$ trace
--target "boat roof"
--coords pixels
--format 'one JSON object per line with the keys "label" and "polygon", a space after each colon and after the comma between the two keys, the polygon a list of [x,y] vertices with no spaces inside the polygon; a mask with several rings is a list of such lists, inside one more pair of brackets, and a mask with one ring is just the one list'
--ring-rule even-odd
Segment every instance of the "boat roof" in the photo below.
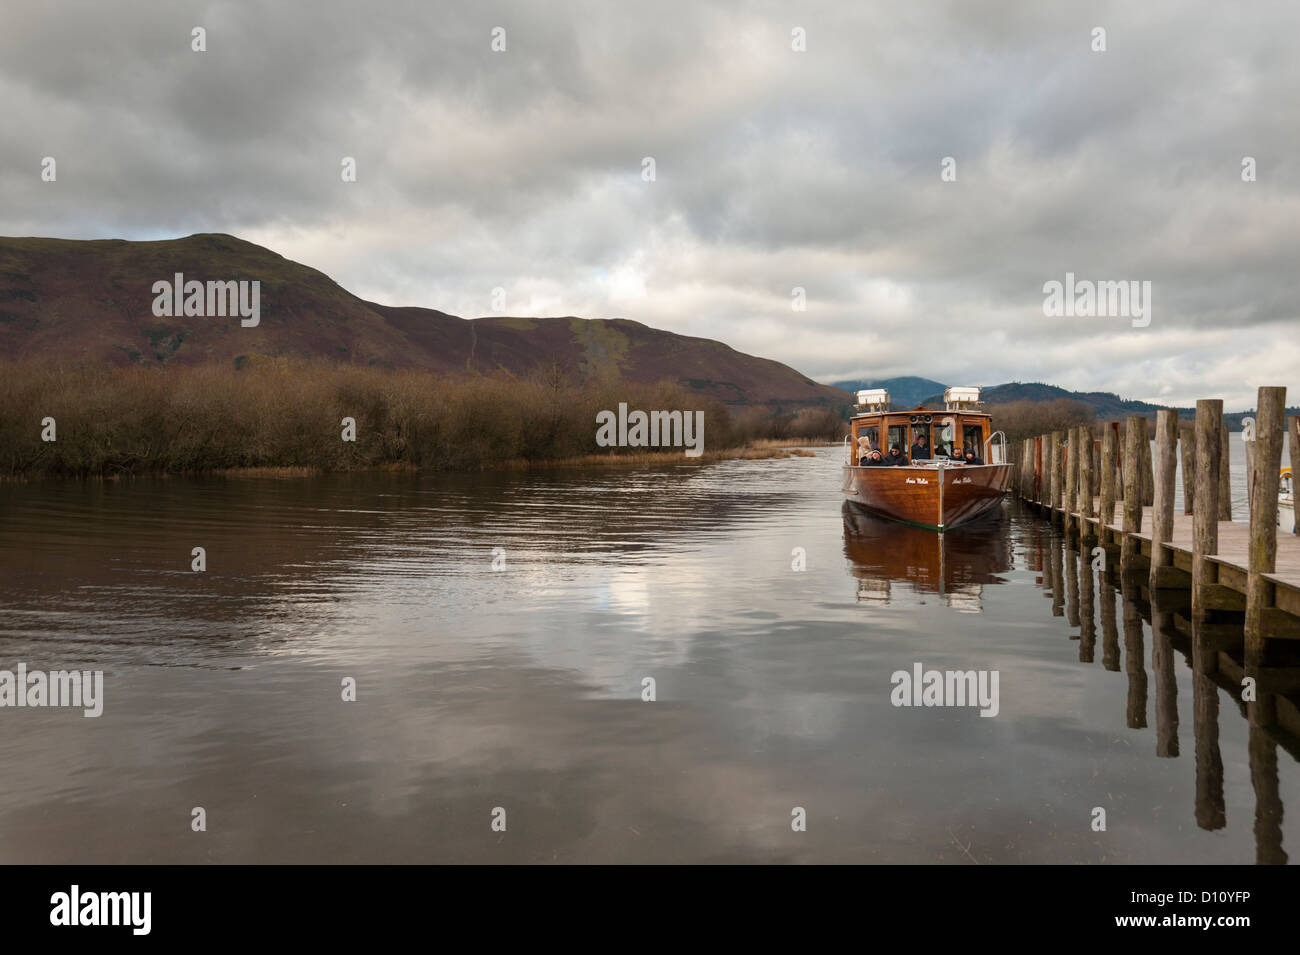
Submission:
{"label": "boat roof", "polygon": [[929,408],[923,404],[912,408],[887,411],[878,410],[858,411],[853,414],[851,418],[876,417],[888,415],[910,415],[920,413],[924,413],[941,416],[946,415],[961,415],[969,417],[976,416],[991,418],[990,412],[976,410],[938,409]]}

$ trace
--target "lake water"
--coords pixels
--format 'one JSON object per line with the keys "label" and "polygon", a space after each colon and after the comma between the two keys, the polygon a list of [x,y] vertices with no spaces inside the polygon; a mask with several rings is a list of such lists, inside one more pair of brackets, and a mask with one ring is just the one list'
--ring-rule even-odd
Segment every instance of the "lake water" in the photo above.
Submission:
{"label": "lake water", "polygon": [[[992,521],[943,537],[861,517],[841,505],[838,448],[812,457],[669,467],[452,476],[371,473],[298,479],[179,479],[0,486],[0,668],[104,670],[104,715],[94,720],[72,709],[0,708],[0,862],[891,862],[1178,863],[1279,861],[1300,842],[1300,777],[1296,758],[1246,721],[1228,691],[1194,678],[1186,659],[1042,522],[1010,500]],[[894,707],[890,675],[914,668],[998,671],[998,715],[986,719],[976,707]],[[191,571],[193,547],[206,548],[207,572]],[[204,809],[207,831],[192,831],[195,807]],[[796,806],[806,813],[806,832],[791,829]],[[344,680],[356,680],[356,702],[342,700]],[[654,679],[655,701],[642,701],[644,678]],[[1096,808],[1105,809],[1106,831],[1093,831]]]}

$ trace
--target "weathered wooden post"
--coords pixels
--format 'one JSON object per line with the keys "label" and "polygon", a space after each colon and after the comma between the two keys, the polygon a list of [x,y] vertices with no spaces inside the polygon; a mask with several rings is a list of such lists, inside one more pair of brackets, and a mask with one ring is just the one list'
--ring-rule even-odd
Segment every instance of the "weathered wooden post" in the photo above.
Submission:
{"label": "weathered wooden post", "polygon": [[1092,450],[1091,459],[1092,481],[1092,487],[1095,494],[1099,489],[1099,478],[1101,465],[1100,444],[1095,435],[1093,427],[1090,425],[1087,430],[1088,432],[1089,446]]}
{"label": "weathered wooden post", "polygon": [[1043,455],[1045,436],[1040,435],[1034,439],[1034,499],[1041,502],[1043,495],[1043,477],[1044,473],[1043,462]]}
{"label": "weathered wooden post", "polygon": [[[1294,493],[1298,483],[1297,478],[1300,478],[1300,417],[1293,416],[1289,420],[1289,455],[1292,471],[1293,502],[1295,497]],[[1293,507],[1293,522],[1292,535],[1300,535],[1300,507]]]}
{"label": "weathered wooden post", "polygon": [[1184,501],[1184,515],[1194,514],[1195,470],[1195,453],[1196,447],[1195,428],[1191,425],[1180,427],[1180,441],[1182,480]]}
{"label": "weathered wooden post", "polygon": [[1095,533],[1090,522],[1093,515],[1093,473],[1094,445],[1090,426],[1079,427],[1080,451],[1079,460],[1080,464],[1079,477],[1079,507],[1080,517],[1079,524],[1081,536],[1087,541],[1095,540]]}
{"label": "weathered wooden post", "polygon": [[1054,521],[1061,506],[1063,491],[1062,432],[1056,431],[1051,433],[1050,438],[1051,466],[1051,496],[1049,512]]}
{"label": "weathered wooden post", "polygon": [[1209,621],[1209,611],[1206,605],[1210,589],[1218,580],[1217,565],[1207,559],[1218,551],[1218,534],[1222,415],[1223,402],[1219,399],[1200,399],[1196,406],[1196,458],[1197,462],[1194,518],[1192,610],[1193,624],[1193,664],[1198,673],[1213,673],[1217,668],[1217,653],[1212,651],[1207,642],[1197,638],[1195,630]]}
{"label": "weathered wooden post", "polygon": [[1139,542],[1134,535],[1141,530],[1142,504],[1142,473],[1141,468],[1142,446],[1146,444],[1146,418],[1141,416],[1130,416],[1126,423],[1123,465],[1123,481],[1124,495],[1121,549],[1121,572],[1129,570],[1134,558],[1139,551]]}
{"label": "weathered wooden post", "polygon": [[1153,505],[1149,588],[1153,593],[1161,586],[1162,580],[1161,570],[1171,564],[1171,557],[1164,545],[1172,540],[1174,521],[1174,496],[1176,485],[1176,444],[1178,433],[1178,421],[1177,410],[1163,409],[1157,412],[1156,429],[1155,474],[1154,501]]}
{"label": "weathered wooden post", "polygon": [[1253,501],[1249,523],[1247,600],[1244,632],[1246,671],[1254,673],[1263,663],[1264,642],[1263,613],[1274,601],[1274,585],[1263,577],[1276,571],[1278,493],[1282,438],[1285,425],[1285,405],[1286,389],[1282,387],[1260,387],[1258,397],[1254,441],[1257,465],[1253,474],[1250,494]]}
{"label": "weathered wooden post", "polygon": [[1243,429],[1243,440],[1245,455],[1247,499],[1247,520],[1249,520],[1254,498],[1253,491],[1257,444],[1256,440],[1245,440],[1246,435]]}
{"label": "weathered wooden post", "polygon": [[1073,520],[1072,515],[1076,508],[1077,463],[1078,457],[1077,427],[1067,430],[1067,446],[1063,453],[1064,460],[1063,481],[1063,497],[1064,525],[1067,531],[1072,530]]}
{"label": "weathered wooden post", "polygon": [[[1142,477],[1141,492],[1143,505],[1151,507],[1154,503],[1154,472],[1151,446],[1149,441],[1144,440],[1141,446],[1142,457],[1141,461],[1142,469]],[[1147,432],[1145,417],[1144,420],[1144,437]]]}
{"label": "weathered wooden post", "polygon": [[1232,521],[1232,505],[1230,479],[1230,434],[1226,425],[1221,425],[1219,435],[1220,441],[1217,510],[1218,520]]}
{"label": "weathered wooden post", "polygon": [[1036,438],[1031,437],[1026,440],[1025,483],[1023,494],[1025,499],[1032,502],[1037,500],[1034,484],[1035,469],[1034,452]]}
{"label": "weathered wooden post", "polygon": [[1101,453],[1100,478],[1100,511],[1099,515],[1103,542],[1106,538],[1105,527],[1114,522],[1114,514],[1116,494],[1116,478],[1118,455],[1118,438],[1116,430],[1108,422],[1103,429]]}

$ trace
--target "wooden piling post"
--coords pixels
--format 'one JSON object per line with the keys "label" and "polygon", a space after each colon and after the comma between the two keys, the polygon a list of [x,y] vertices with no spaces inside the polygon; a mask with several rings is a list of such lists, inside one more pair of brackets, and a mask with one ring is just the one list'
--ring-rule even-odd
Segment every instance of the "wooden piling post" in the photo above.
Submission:
{"label": "wooden piling post", "polygon": [[[1151,443],[1148,439],[1141,447],[1141,501],[1147,508],[1156,502],[1156,469],[1151,453]],[[1155,437],[1152,433],[1152,422],[1148,422],[1145,427],[1148,437]]]}
{"label": "wooden piling post", "polygon": [[[1292,471],[1293,500],[1298,477],[1300,477],[1300,417],[1293,416],[1289,420],[1288,434],[1289,438],[1289,455]],[[1292,535],[1300,535],[1300,508],[1293,508],[1293,522]]]}
{"label": "wooden piling post", "polygon": [[1092,487],[1094,493],[1099,493],[1099,480],[1101,465],[1100,443],[1097,439],[1092,426],[1087,427],[1089,446],[1092,450],[1091,459]]}
{"label": "wooden piling post", "polygon": [[1064,463],[1063,472],[1063,502],[1064,524],[1067,531],[1071,529],[1073,520],[1072,515],[1076,508],[1075,492],[1077,480],[1077,427],[1067,430],[1067,446],[1063,452]]}
{"label": "wooden piling post", "polygon": [[1174,521],[1174,494],[1176,486],[1176,445],[1178,434],[1178,412],[1171,409],[1163,409],[1157,412],[1156,431],[1155,468],[1149,587],[1153,593],[1160,585],[1160,570],[1171,563],[1171,556],[1163,545],[1172,540]]}
{"label": "wooden piling post", "polygon": [[[1153,461],[1151,446],[1149,441],[1144,440],[1141,445],[1141,477],[1142,481],[1141,488],[1141,498],[1143,505],[1151,507],[1154,503],[1154,489],[1155,485]],[[1144,418],[1143,432],[1145,437],[1147,432],[1146,419]]]}
{"label": "wooden piling post", "polygon": [[1252,509],[1253,501],[1254,474],[1256,463],[1256,452],[1259,443],[1255,440],[1246,441],[1244,429],[1242,434],[1245,454],[1247,499],[1247,522]]}
{"label": "wooden piling post", "polygon": [[1049,507],[1049,511],[1054,521],[1062,501],[1063,469],[1061,432],[1052,432],[1050,436],[1050,460],[1051,466],[1050,489],[1051,495]]}
{"label": "wooden piling post", "polygon": [[1118,451],[1117,431],[1108,423],[1104,427],[1102,438],[1100,476],[1100,511],[1099,515],[1103,541],[1105,538],[1105,527],[1114,522],[1114,516]]}
{"label": "wooden piling post", "polygon": [[1035,500],[1041,501],[1043,496],[1043,454],[1044,436],[1040,435],[1034,439],[1034,492]]}
{"label": "wooden piling post", "polygon": [[1146,442],[1146,418],[1141,416],[1130,416],[1126,423],[1123,462],[1123,486],[1124,494],[1121,551],[1121,571],[1129,569],[1133,559],[1138,552],[1139,543],[1134,535],[1141,530],[1142,502],[1142,484],[1141,469],[1142,447]]}
{"label": "wooden piling post", "polygon": [[1080,518],[1079,522],[1080,532],[1085,539],[1090,540],[1094,538],[1094,531],[1089,521],[1093,516],[1093,458],[1094,444],[1090,427],[1085,426],[1078,429],[1080,442],[1079,499]]}
{"label": "wooden piling post", "polygon": [[1195,461],[1196,439],[1194,426],[1189,425],[1180,428],[1179,442],[1180,444],[1182,479],[1184,502],[1184,515],[1190,515],[1194,513],[1195,483]]}
{"label": "wooden piling post", "polygon": [[1027,500],[1032,501],[1036,500],[1034,485],[1034,450],[1035,438],[1026,438],[1025,445],[1024,480],[1022,491],[1023,497]]}
{"label": "wooden piling post", "polygon": [[1282,442],[1285,425],[1285,405],[1286,389],[1282,387],[1260,387],[1258,397],[1255,431],[1256,461],[1250,493],[1252,501],[1249,524],[1247,600],[1244,632],[1245,660],[1247,671],[1255,671],[1263,664],[1264,636],[1262,622],[1264,608],[1272,606],[1274,585],[1263,578],[1276,570],[1278,492]]}
{"label": "wooden piling post", "polygon": [[1220,463],[1218,483],[1218,507],[1217,512],[1219,520],[1232,521],[1232,505],[1230,479],[1230,434],[1226,425],[1222,425],[1219,433],[1220,443],[1219,459]]}
{"label": "wooden piling post", "polygon": [[[1223,402],[1219,399],[1200,399],[1196,406],[1196,458],[1197,462],[1194,518],[1192,610],[1194,628],[1209,621],[1209,611],[1206,606],[1210,588],[1218,582],[1217,566],[1207,559],[1218,551],[1218,533],[1222,419]],[[1193,639],[1193,664],[1198,673],[1213,673],[1217,668],[1217,656],[1200,639]]]}

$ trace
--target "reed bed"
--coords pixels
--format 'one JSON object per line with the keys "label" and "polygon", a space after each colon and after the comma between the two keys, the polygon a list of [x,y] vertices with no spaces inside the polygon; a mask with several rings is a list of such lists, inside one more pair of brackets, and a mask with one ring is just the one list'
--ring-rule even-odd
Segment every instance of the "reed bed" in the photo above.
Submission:
{"label": "reed bed", "polygon": [[[573,463],[638,463],[684,459],[681,449],[603,448],[596,444],[596,413],[624,403],[636,410],[703,410],[705,457],[745,448],[754,440],[808,439],[819,428],[822,441],[837,439],[845,421],[829,408],[781,414],[758,409],[732,409],[669,381],[651,385],[576,380],[555,370],[526,379],[443,374],[265,359],[241,367],[90,368],[28,362],[0,365],[0,475],[17,480],[54,476],[110,477],[139,474],[252,473],[293,474],[376,468],[401,468],[470,471],[501,467]],[[342,441],[343,418],[356,419],[356,441]],[[43,420],[55,419],[56,441],[42,441]]]}

